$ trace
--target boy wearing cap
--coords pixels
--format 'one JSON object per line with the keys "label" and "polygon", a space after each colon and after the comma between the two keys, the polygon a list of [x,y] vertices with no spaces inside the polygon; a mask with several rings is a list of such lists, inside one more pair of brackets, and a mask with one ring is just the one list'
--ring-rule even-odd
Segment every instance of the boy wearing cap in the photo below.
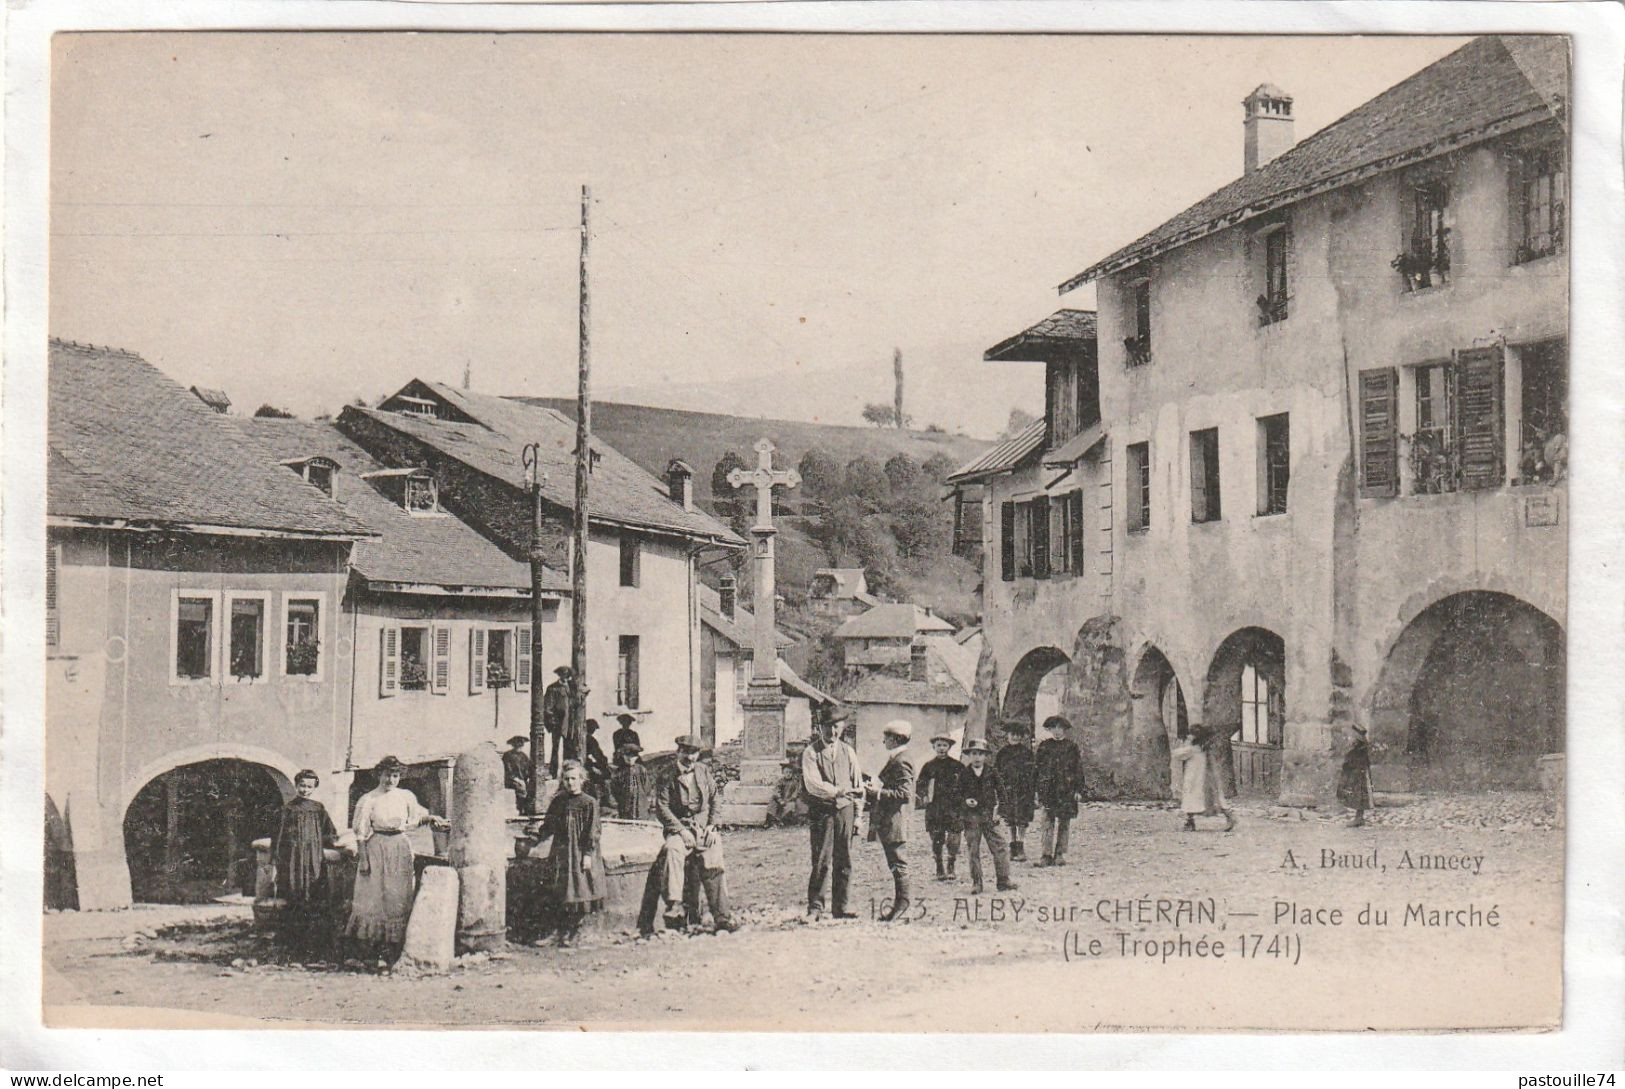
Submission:
{"label": "boy wearing cap", "polygon": [[1024,839],[1026,829],[1034,817],[1035,784],[1034,761],[1029,725],[1023,721],[1006,724],[1007,741],[998,751],[993,761],[1000,785],[1000,812],[1010,831],[1010,855],[1013,861],[1026,861]]}
{"label": "boy wearing cap", "polygon": [[[935,756],[922,767],[917,780],[916,792],[917,804],[926,809],[925,825],[932,847],[938,881],[951,880],[956,876],[955,869],[960,847],[962,824],[962,776],[965,766],[949,755],[956,741],[950,735],[942,734],[931,738]],[[947,850],[945,870],[944,846]]]}
{"label": "boy wearing cap", "polygon": [[894,720],[883,726],[882,741],[889,755],[876,780],[871,779],[865,785],[871,800],[871,821],[870,838],[880,841],[894,881],[894,894],[891,908],[880,917],[883,923],[905,916],[910,903],[910,891],[907,860],[904,854],[909,817],[908,806],[914,791],[914,771],[905,754],[913,728],[907,720]]}
{"label": "boy wearing cap", "polygon": [[526,812],[526,805],[529,797],[530,761],[526,750],[530,739],[521,735],[516,735],[508,739],[509,749],[501,754],[504,771],[504,788],[514,792],[516,811],[522,814]]}
{"label": "boy wearing cap", "polygon": [[969,856],[973,896],[983,892],[983,878],[980,854],[981,840],[986,839],[994,862],[997,886],[1000,891],[1009,891],[1018,888],[1009,878],[1010,855],[996,813],[1000,797],[1000,787],[997,772],[986,763],[989,750],[985,740],[973,739],[965,743],[964,749],[967,765],[962,778],[961,820],[966,842],[965,849]]}
{"label": "boy wearing cap", "polygon": [[1077,748],[1069,738],[1071,723],[1059,715],[1047,718],[1042,726],[1049,737],[1040,743],[1035,755],[1036,798],[1044,813],[1041,826],[1042,854],[1040,866],[1064,866],[1071,819],[1076,818],[1084,787],[1081,757]]}

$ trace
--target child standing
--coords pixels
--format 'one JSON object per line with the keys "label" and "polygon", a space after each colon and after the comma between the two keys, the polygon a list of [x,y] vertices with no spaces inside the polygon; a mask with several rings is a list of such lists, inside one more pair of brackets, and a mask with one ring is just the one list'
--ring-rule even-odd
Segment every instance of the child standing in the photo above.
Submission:
{"label": "child standing", "polygon": [[1372,789],[1370,779],[1370,753],[1366,728],[1355,723],[1351,726],[1353,741],[1342,763],[1337,790],[1339,802],[1355,811],[1350,826],[1359,827],[1365,824],[1364,811],[1373,807]]}
{"label": "child standing", "polygon": [[1084,785],[1081,757],[1078,748],[1069,738],[1071,724],[1066,718],[1058,715],[1047,718],[1042,727],[1050,736],[1039,744],[1035,757],[1036,797],[1044,812],[1041,828],[1042,852],[1041,866],[1063,866],[1068,845],[1070,822],[1077,816]]}
{"label": "child standing", "polygon": [[551,802],[541,828],[542,838],[553,837],[548,863],[548,882],[558,904],[559,917],[558,944],[561,948],[575,946],[585,915],[602,909],[607,881],[599,849],[600,825],[598,804],[585,790],[588,775],[583,765],[576,761],[566,761],[561,774],[563,789]]}
{"label": "child standing", "polygon": [[[926,809],[925,825],[931,844],[935,862],[937,881],[954,879],[962,832],[961,779],[965,766],[949,755],[955,743],[954,737],[941,733],[931,739],[935,756],[923,766],[916,782],[916,803]],[[944,849],[946,845],[946,869],[944,863]]]}
{"label": "child standing", "polygon": [[328,889],[324,852],[336,839],[335,827],[323,804],[313,798],[320,782],[317,772],[304,768],[294,777],[297,797],[286,804],[281,812],[273,843],[276,894],[283,902],[280,932],[293,946],[309,951],[325,943],[327,927]]}
{"label": "child standing", "polygon": [[965,838],[965,850],[969,856],[973,895],[980,895],[983,890],[980,843],[985,838],[993,858],[998,890],[1003,891],[1015,890],[1017,886],[1009,879],[1010,855],[1005,838],[999,827],[996,811],[1000,804],[1000,782],[995,769],[987,765],[988,747],[984,740],[974,739],[965,743],[964,752],[967,764],[962,776],[961,820]]}

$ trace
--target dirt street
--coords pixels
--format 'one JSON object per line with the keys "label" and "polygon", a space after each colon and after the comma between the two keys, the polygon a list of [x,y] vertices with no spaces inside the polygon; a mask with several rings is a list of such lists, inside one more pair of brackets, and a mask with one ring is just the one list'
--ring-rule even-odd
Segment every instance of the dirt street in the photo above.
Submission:
{"label": "dirt street", "polygon": [[[807,923],[802,915],[807,850],[805,829],[739,830],[729,835],[731,890],[748,923],[740,933],[637,940],[627,933],[594,934],[578,950],[520,947],[497,959],[465,958],[447,975],[417,978],[344,968],[268,963],[245,906],[141,907],[129,912],[50,914],[45,920],[45,1019],[53,1025],[334,1024],[631,1029],[1065,1031],[1139,1029],[1534,1027],[1555,1024],[1560,1017],[1563,839],[1539,798],[1444,799],[1383,813],[1363,830],[1285,809],[1244,808],[1237,832],[1179,833],[1176,813],[1149,806],[1089,805],[1074,827],[1071,864],[1058,870],[1018,864],[1012,893],[970,897],[963,858],[957,885],[935,882],[924,836],[911,846],[918,904],[907,925],[872,922],[891,886],[877,844],[857,844],[853,903],[859,921]],[[1385,926],[1361,909],[1387,912]]]}

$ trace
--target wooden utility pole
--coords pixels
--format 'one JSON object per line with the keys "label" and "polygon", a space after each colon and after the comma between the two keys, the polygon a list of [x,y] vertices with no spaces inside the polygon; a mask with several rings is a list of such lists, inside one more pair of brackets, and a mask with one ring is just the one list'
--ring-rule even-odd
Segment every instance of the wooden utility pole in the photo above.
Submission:
{"label": "wooden utility pole", "polygon": [[531,592],[531,635],[530,658],[531,680],[529,720],[530,751],[529,756],[530,775],[526,811],[533,816],[539,813],[541,785],[545,778],[546,765],[545,752],[546,738],[544,677],[542,644],[544,613],[543,585],[545,573],[543,542],[544,526],[542,489],[548,479],[539,466],[539,444],[531,443],[524,449],[524,456],[532,503],[532,535],[529,555]]}
{"label": "wooden utility pole", "polygon": [[904,393],[904,380],[903,359],[900,347],[896,347],[894,351],[893,367],[894,371],[894,426],[898,429],[905,428]]}
{"label": "wooden utility pole", "polygon": [[591,463],[590,334],[590,305],[588,275],[590,187],[582,185],[579,280],[578,409],[575,475],[572,574],[572,663],[571,711],[566,730],[577,756],[584,756],[587,680],[587,640],[586,636],[589,479]]}

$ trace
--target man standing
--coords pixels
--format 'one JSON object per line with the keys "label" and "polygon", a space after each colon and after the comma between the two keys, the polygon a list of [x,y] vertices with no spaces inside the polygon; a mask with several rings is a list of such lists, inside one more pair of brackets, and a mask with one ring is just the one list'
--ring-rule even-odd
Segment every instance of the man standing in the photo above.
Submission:
{"label": "man standing", "polygon": [[[956,742],[952,736],[941,734],[931,738],[935,755],[920,771],[916,787],[917,803],[926,809],[926,830],[930,839],[938,881],[954,879],[962,831],[962,790],[961,779],[965,766],[949,755]],[[944,845],[948,850],[944,869]]]}
{"label": "man standing", "polygon": [[1076,817],[1084,788],[1081,755],[1069,737],[1071,723],[1062,716],[1050,716],[1044,723],[1044,729],[1050,736],[1038,746],[1035,758],[1036,797],[1044,812],[1041,833],[1043,854],[1039,866],[1060,866],[1065,864],[1065,854],[1068,844],[1070,821]]}
{"label": "man standing", "polygon": [[635,727],[637,717],[628,710],[624,709],[617,714],[618,727],[612,735],[612,749],[618,753],[627,745],[637,745],[641,752],[641,738]]}
{"label": "man standing", "polygon": [[997,753],[994,764],[1000,786],[999,809],[1010,830],[1010,856],[1013,861],[1025,861],[1024,834],[1034,815],[1035,784],[1033,756],[1029,726],[1022,721],[1006,725],[1007,742]]}
{"label": "man standing", "polygon": [[880,841],[894,881],[894,894],[891,907],[880,917],[883,923],[905,916],[911,901],[907,861],[904,854],[909,820],[909,807],[914,791],[914,772],[905,752],[913,729],[907,720],[893,720],[882,729],[882,742],[890,756],[878,775],[878,782],[870,780],[866,787],[871,800],[870,838]]}
{"label": "man standing", "polygon": [[965,837],[965,849],[969,856],[973,895],[980,895],[983,890],[980,843],[985,838],[993,858],[998,891],[1010,891],[1018,888],[1009,878],[1009,851],[996,815],[1001,795],[999,777],[995,769],[987,765],[988,747],[984,740],[974,739],[965,743],[964,753],[968,763],[962,778],[962,821]]}
{"label": "man standing", "polygon": [[[685,873],[690,855],[697,851],[702,853],[706,870],[722,871],[721,842],[714,823],[720,796],[710,769],[697,761],[703,744],[697,736],[685,735],[676,739],[677,759],[662,772],[655,789],[654,810],[665,834],[665,872],[664,877],[665,923],[668,928],[679,929],[687,924],[684,904]],[[712,906],[718,928],[731,928],[724,907],[714,902]]]}
{"label": "man standing", "polygon": [[509,750],[503,752],[501,757],[504,770],[504,787],[514,792],[516,811],[521,814],[526,813],[526,804],[530,794],[530,760],[526,750],[529,744],[529,738],[521,735],[516,735],[508,739]]}
{"label": "man standing", "polygon": [[802,783],[808,798],[811,856],[811,872],[807,888],[808,915],[816,919],[824,913],[824,881],[831,882],[833,916],[839,920],[857,917],[846,909],[851,868],[850,843],[853,836],[856,804],[864,795],[856,752],[838,737],[839,723],[848,716],[844,713],[829,713],[814,725],[813,738],[802,754]]}
{"label": "man standing", "polygon": [[544,693],[543,704],[544,725],[551,739],[548,762],[556,771],[560,763],[562,736],[570,718],[573,699],[573,669],[569,666],[559,666],[554,671],[558,679],[547,687]]}

